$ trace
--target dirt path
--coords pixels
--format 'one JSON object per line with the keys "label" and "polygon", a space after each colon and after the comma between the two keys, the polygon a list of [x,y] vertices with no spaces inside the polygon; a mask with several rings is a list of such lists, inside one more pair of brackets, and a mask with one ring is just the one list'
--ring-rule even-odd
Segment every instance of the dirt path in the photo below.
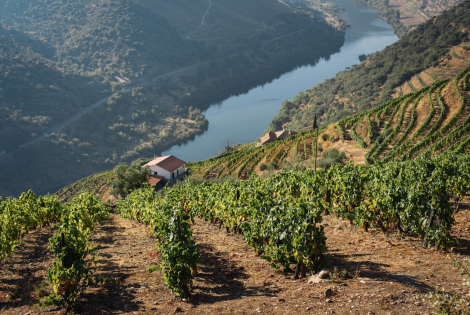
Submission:
{"label": "dirt path", "polygon": [[199,30],[202,26],[204,23],[205,19],[209,12],[212,7],[212,2],[209,0],[208,0],[209,4],[209,6],[207,10],[204,15],[200,24],[195,31],[194,31],[186,37],[186,39],[190,39],[191,36],[195,34],[195,33],[199,31]]}
{"label": "dirt path", "polygon": [[[193,227],[193,237],[198,244],[202,255],[198,275],[194,277],[193,299],[189,302],[178,301],[165,287],[162,274],[158,272],[150,273],[145,269],[159,263],[152,234],[145,226],[113,215],[110,220],[98,227],[91,243],[102,245],[98,267],[98,275],[123,280],[120,285],[102,285],[86,289],[81,296],[77,314],[171,314],[176,313],[199,314],[361,314],[431,314],[432,302],[427,299],[421,300],[425,293],[438,286],[463,296],[469,289],[463,285],[458,270],[452,269],[447,253],[422,248],[420,239],[412,237],[398,237],[395,231],[387,235],[375,229],[366,232],[335,217],[325,216],[323,224],[331,257],[327,269],[344,271],[352,278],[333,281],[328,280],[315,284],[308,284],[306,279],[293,280],[293,272],[286,273],[273,269],[244,242],[240,234],[233,234],[197,218]],[[63,309],[50,307],[44,309],[31,307],[38,299],[33,286],[44,280],[47,269],[53,259],[47,248],[47,241],[53,232],[49,227],[32,232],[24,237],[24,243],[0,267],[0,314],[63,314]],[[463,255],[470,255],[470,238],[469,199],[465,198],[462,211],[456,215],[456,224],[452,234],[460,237],[460,244],[454,251]],[[326,299],[324,293],[327,288],[332,289],[332,296]],[[15,299],[9,300],[7,296],[11,292],[15,292]]]}

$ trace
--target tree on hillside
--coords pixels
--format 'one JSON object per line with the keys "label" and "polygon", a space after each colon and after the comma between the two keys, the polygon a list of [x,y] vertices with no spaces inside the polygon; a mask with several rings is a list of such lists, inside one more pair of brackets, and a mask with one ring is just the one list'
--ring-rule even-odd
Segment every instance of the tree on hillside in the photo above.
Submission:
{"label": "tree on hillside", "polygon": [[142,167],[137,163],[133,163],[132,167],[124,163],[121,163],[114,168],[114,172],[116,176],[116,178],[112,184],[112,194],[117,197],[120,196],[124,199],[130,192],[134,190],[142,187],[147,180],[150,175],[150,171],[149,167]]}
{"label": "tree on hillside", "polygon": [[144,158],[140,158],[136,160],[135,160],[131,163],[131,167],[141,167],[146,164],[150,161],[150,159]]}

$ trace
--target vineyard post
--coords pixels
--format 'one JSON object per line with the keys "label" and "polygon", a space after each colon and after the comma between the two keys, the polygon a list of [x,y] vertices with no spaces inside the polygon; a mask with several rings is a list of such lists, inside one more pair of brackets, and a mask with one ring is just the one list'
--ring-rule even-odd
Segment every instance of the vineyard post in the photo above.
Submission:
{"label": "vineyard post", "polygon": [[453,198],[454,200],[455,205],[455,209],[454,213],[457,213],[459,210],[459,198],[454,194]]}
{"label": "vineyard post", "polygon": [[[69,290],[70,289],[66,288],[63,296],[65,301],[65,315],[66,313],[67,315],[71,308],[70,306],[69,295]],[[61,232],[60,247],[60,251],[62,254],[64,250],[66,245],[65,240],[65,233],[63,232]],[[62,267],[65,268],[69,268],[68,263],[67,257],[65,255],[63,256],[62,257]]]}
{"label": "vineyard post", "polygon": [[316,172],[317,158],[318,140],[318,129],[316,117],[316,113],[314,119],[313,127],[314,131],[316,129],[315,146],[315,151],[314,168],[314,172]]}
{"label": "vineyard post", "polygon": [[435,206],[431,205],[431,211],[428,224],[428,227],[423,240],[423,247],[426,247],[426,241],[427,235],[432,224],[434,212],[434,207]]}

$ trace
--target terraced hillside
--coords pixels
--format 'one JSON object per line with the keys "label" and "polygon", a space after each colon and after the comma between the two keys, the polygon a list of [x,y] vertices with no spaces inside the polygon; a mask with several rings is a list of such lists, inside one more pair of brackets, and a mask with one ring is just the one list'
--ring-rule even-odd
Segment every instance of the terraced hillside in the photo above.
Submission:
{"label": "terraced hillside", "polygon": [[[211,158],[207,160],[188,164],[188,167],[194,176],[206,179],[216,179],[226,176],[230,176],[243,180],[249,178],[253,173],[262,174],[261,165],[272,165],[276,169],[293,159],[300,160],[306,160],[312,157],[314,151],[316,132],[310,127],[298,131],[299,133],[288,138],[261,146],[257,146],[253,143],[243,150],[239,150],[227,155]],[[326,128],[322,128],[319,132],[319,136],[323,134]]]}
{"label": "terraced hillside", "polygon": [[61,201],[68,202],[81,193],[85,191],[88,191],[100,198],[103,202],[110,197],[111,188],[111,184],[115,178],[114,172],[111,170],[91,175],[61,189],[55,193]]}
{"label": "terraced hillside", "polygon": [[470,66],[468,66],[452,78],[438,79],[416,91],[397,98],[380,106],[339,121],[335,127],[344,135],[343,139],[348,140],[346,134],[353,135],[352,140],[359,146],[365,147],[364,143],[369,143],[365,157],[365,161],[369,163],[376,161],[388,162],[395,160],[405,161],[414,158],[422,154],[438,155],[445,151],[464,152],[468,150],[470,125],[470,93],[469,88]]}
{"label": "terraced hillside", "polygon": [[[347,158],[358,164],[410,160],[422,154],[438,155],[446,151],[461,153],[470,151],[470,62],[466,62],[467,66],[455,74],[456,70],[446,70],[424,71],[421,75],[426,84],[416,85],[416,91],[399,96],[392,100],[377,107],[348,117],[334,124],[322,127],[319,131],[318,143],[319,153],[335,148],[346,153]],[[299,130],[297,134],[286,139],[260,146],[255,143],[245,144],[228,154],[198,162],[191,162],[186,165],[192,177],[207,180],[219,180],[227,176],[244,181],[254,174],[262,175],[285,168],[287,164],[300,163],[312,168],[315,149],[316,132],[309,127]],[[84,190],[90,191],[104,201],[110,197],[110,185],[114,177],[112,170],[90,176],[61,189],[57,194],[61,200],[67,201]]]}
{"label": "terraced hillside", "polygon": [[[450,49],[449,54],[435,66],[430,67],[414,76],[396,90],[393,100],[374,108],[348,117],[335,124],[331,124],[322,128],[319,134],[319,148],[326,151],[335,148],[346,153],[348,158],[360,164],[377,160],[385,162],[410,159],[424,153],[436,155],[448,150],[465,152],[470,141],[467,124],[470,111],[469,98],[469,86],[470,44],[464,43]],[[246,144],[230,154],[198,162],[188,164],[191,175],[209,180],[216,180],[228,176],[243,180],[255,173],[261,175],[268,172],[262,165],[270,166],[269,171],[282,169],[286,162],[292,161],[309,164],[314,152],[315,134],[310,128],[300,129],[298,134],[284,140],[257,147],[255,143]],[[59,191],[60,199],[68,200],[78,192],[85,189],[93,191],[104,200],[109,196],[109,185],[112,175],[107,171],[86,178]],[[98,187],[92,183],[96,182]]]}
{"label": "terraced hillside", "polygon": [[[409,160],[421,154],[438,155],[445,151],[465,152],[470,150],[470,65],[451,78],[451,73],[446,76],[429,73],[426,86],[419,86],[419,90],[398,97],[373,109],[362,112],[320,129],[318,141],[319,153],[336,148],[346,153],[348,158],[360,164],[378,161],[387,162],[397,160]],[[189,170],[193,177],[198,177],[207,180],[216,180],[229,176],[244,181],[254,174],[261,175],[266,172],[282,169],[289,162],[309,164],[314,155],[316,132],[309,127],[301,130],[295,135],[283,140],[259,146],[254,143],[243,145],[237,150],[225,155],[187,164]],[[55,193],[63,200],[69,200],[79,192],[86,190],[91,191],[103,200],[109,197],[110,185],[114,177],[111,170],[90,176],[66,187]],[[433,76],[436,81],[430,81]]]}
{"label": "terraced hillside", "polygon": [[[448,150],[459,152],[467,151],[470,140],[470,93],[469,89],[470,67],[469,65],[452,77],[453,72],[444,72],[434,75],[430,72],[426,79],[427,84],[417,85],[416,91],[403,95],[372,109],[358,113],[331,125],[323,127],[320,132],[319,147],[325,151],[336,148],[347,153],[347,157],[360,164],[377,161],[409,160],[421,154],[437,155]],[[313,156],[316,135],[310,127],[302,130],[295,136],[259,147],[253,144],[247,149],[236,151],[231,154],[189,164],[194,176],[206,179],[215,179],[225,176],[233,176],[239,179],[246,179],[253,173],[261,174],[260,165],[273,163],[276,168],[281,168],[288,160],[305,161]]]}
{"label": "terraced hillside", "polygon": [[[270,122],[270,130],[279,130],[282,126],[294,129],[308,126],[316,115],[324,125],[336,122],[352,114],[375,107],[390,100],[398,95],[402,95],[418,90],[424,85],[429,84],[437,79],[442,79],[449,75],[455,76],[463,67],[458,63],[467,64],[468,56],[463,55],[469,40],[468,33],[470,1],[468,0],[446,11],[441,15],[420,25],[403,38],[379,52],[371,54],[363,61],[347,70],[339,72],[333,77],[299,94],[291,100],[283,103],[278,115]],[[432,79],[425,71],[436,77]],[[448,64],[453,63],[455,67]]]}

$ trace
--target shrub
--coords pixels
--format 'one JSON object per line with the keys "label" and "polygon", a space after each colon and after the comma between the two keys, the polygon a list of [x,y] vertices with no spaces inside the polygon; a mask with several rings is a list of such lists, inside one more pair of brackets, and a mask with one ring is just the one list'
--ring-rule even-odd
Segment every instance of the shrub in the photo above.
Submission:
{"label": "shrub", "polygon": [[329,139],[329,135],[325,133],[326,134],[324,134],[321,136],[324,141],[327,141]]}
{"label": "shrub", "polygon": [[277,162],[273,161],[271,161],[268,165],[268,170],[271,171],[277,169],[279,168],[277,167],[279,167]]}
{"label": "shrub", "polygon": [[268,165],[264,163],[261,163],[260,166],[260,170],[263,171],[267,170],[268,169]]}
{"label": "shrub", "polygon": [[330,150],[322,153],[322,158],[320,158],[317,162],[317,167],[321,167],[327,169],[333,165],[334,164],[343,164],[343,160],[347,158],[345,152],[342,152],[335,148],[334,148]]}

